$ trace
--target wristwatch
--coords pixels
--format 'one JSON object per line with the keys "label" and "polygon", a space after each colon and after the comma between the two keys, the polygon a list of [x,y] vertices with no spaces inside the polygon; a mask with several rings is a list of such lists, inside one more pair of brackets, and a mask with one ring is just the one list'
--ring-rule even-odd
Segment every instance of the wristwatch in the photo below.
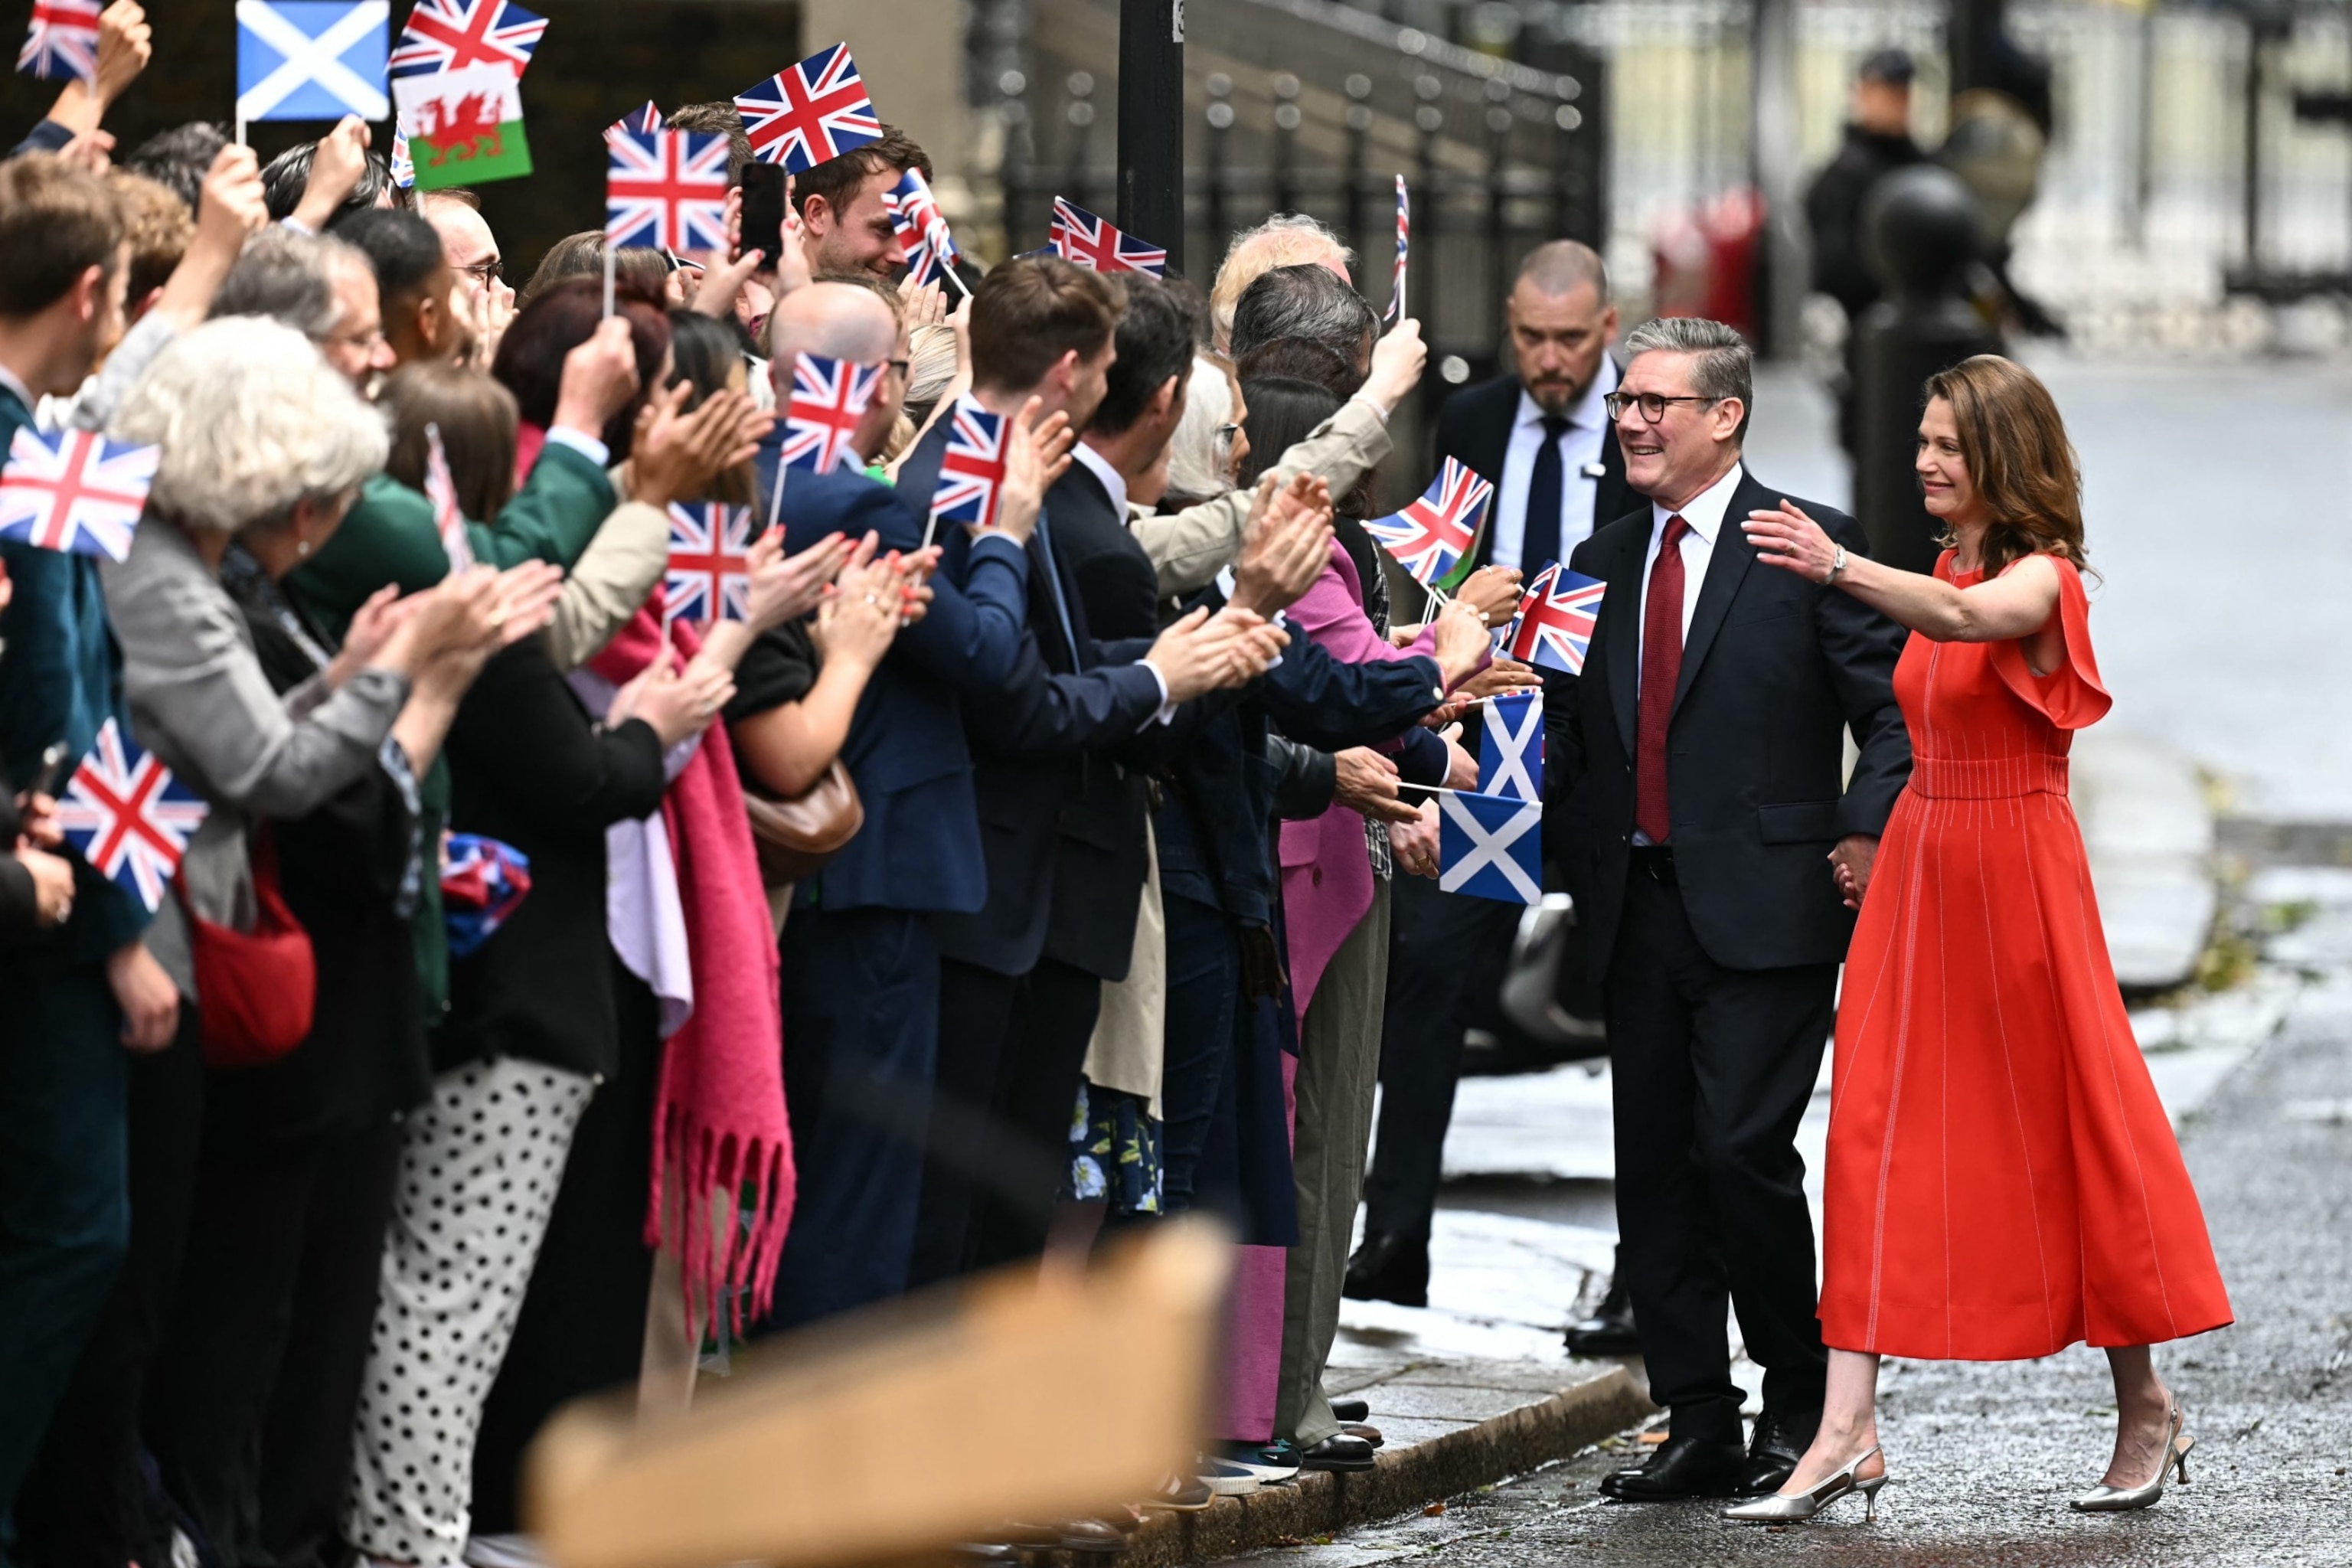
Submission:
{"label": "wristwatch", "polygon": [[1843,545],[1838,545],[1835,549],[1828,574],[1824,580],[1824,586],[1833,584],[1847,565],[1847,552]]}

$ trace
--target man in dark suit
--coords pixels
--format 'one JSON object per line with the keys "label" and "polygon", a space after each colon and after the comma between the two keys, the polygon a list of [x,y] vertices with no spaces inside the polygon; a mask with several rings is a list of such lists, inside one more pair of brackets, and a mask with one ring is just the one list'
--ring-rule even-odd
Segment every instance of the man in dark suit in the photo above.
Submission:
{"label": "man in dark suit", "polygon": [[[1773,1491],[1787,1479],[1817,1426],[1826,1365],[1816,1314],[1814,1240],[1793,1137],[1817,1079],[1853,917],[1836,889],[1832,863],[1865,884],[1877,838],[1909,771],[1910,751],[1892,686],[1904,634],[1890,621],[1835,590],[1757,570],[1740,521],[1780,496],[1746,473],[1739,454],[1752,401],[1749,351],[1732,328],[1696,319],[1658,319],[1631,334],[1627,372],[1611,403],[1631,482],[1651,503],[1603,528],[1572,553],[1571,568],[1608,584],[1583,675],[1547,677],[1547,844],[1575,894],[1594,978],[1604,987],[1612,1070],[1621,1255],[1654,1399],[1671,1409],[1670,1438],[1643,1466],[1605,1479],[1608,1495],[1634,1501]],[[1748,1353],[1766,1369],[1763,1411],[1746,1453],[1725,1331],[1727,1297],[1738,1312]],[[1822,524],[1850,553],[1867,548],[1858,524],[1832,510]],[[1842,787],[1843,742],[1850,730],[1860,758]]]}
{"label": "man in dark suit", "polygon": [[[1619,326],[1601,258],[1584,244],[1562,239],[1538,247],[1525,258],[1506,304],[1515,372],[1453,395],[1439,413],[1435,458],[1454,458],[1496,484],[1496,497],[1465,571],[1490,563],[1518,567],[1527,578],[1643,500],[1626,485],[1623,458],[1601,403],[1618,378],[1608,351]],[[1429,879],[1407,878],[1391,882],[1391,940],[1381,1067],[1383,1089],[1374,1163],[1366,1181],[1365,1240],[1349,1267],[1347,1295],[1424,1305],[1429,1274],[1428,1245],[1448,1126],[1474,1001],[1496,993],[1521,910],[1494,900],[1443,892]],[[1590,1354],[1631,1353],[1633,1323],[1614,1287],[1598,1317],[1570,1331],[1570,1348]]]}

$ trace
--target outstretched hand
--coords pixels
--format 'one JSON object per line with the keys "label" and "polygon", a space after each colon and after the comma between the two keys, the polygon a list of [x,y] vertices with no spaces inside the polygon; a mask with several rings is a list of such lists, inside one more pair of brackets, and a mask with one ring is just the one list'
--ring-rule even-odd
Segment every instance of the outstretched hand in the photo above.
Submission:
{"label": "outstretched hand", "polygon": [[1778,509],[1754,510],[1741,524],[1744,533],[1758,551],[1760,562],[1794,573],[1815,584],[1827,584],[1838,548],[1818,523],[1794,503],[1783,498]]}

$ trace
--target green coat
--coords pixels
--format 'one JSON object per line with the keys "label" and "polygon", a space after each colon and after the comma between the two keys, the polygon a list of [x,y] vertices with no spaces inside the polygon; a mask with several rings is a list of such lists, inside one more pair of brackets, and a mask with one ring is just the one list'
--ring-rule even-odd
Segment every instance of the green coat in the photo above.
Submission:
{"label": "green coat", "polygon": [[[283,585],[291,600],[324,634],[338,644],[357,609],[382,586],[395,583],[405,593],[430,588],[446,578],[450,566],[426,496],[381,473],[366,482],[358,501],[316,557],[288,575]],[[477,561],[504,569],[534,559],[571,569],[618,500],[604,469],[570,447],[549,443],[523,485],[491,526],[468,521],[468,539]],[[450,781],[446,761],[438,757],[418,783],[427,870],[413,924],[428,1022],[436,1022],[446,1006],[447,952],[437,872],[437,847],[449,801]]]}

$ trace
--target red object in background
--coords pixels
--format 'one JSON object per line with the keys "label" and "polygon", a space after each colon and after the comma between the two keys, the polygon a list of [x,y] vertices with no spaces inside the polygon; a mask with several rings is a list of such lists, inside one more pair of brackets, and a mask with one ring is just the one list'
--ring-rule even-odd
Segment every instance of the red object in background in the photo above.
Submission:
{"label": "red object in background", "polygon": [[1675,215],[1661,225],[1654,240],[1653,310],[1656,315],[1702,317],[1726,322],[1753,339],[1761,328],[1757,283],[1758,258],[1765,221],[1765,201],[1756,189],[1743,186],[1726,191],[1694,212]]}

